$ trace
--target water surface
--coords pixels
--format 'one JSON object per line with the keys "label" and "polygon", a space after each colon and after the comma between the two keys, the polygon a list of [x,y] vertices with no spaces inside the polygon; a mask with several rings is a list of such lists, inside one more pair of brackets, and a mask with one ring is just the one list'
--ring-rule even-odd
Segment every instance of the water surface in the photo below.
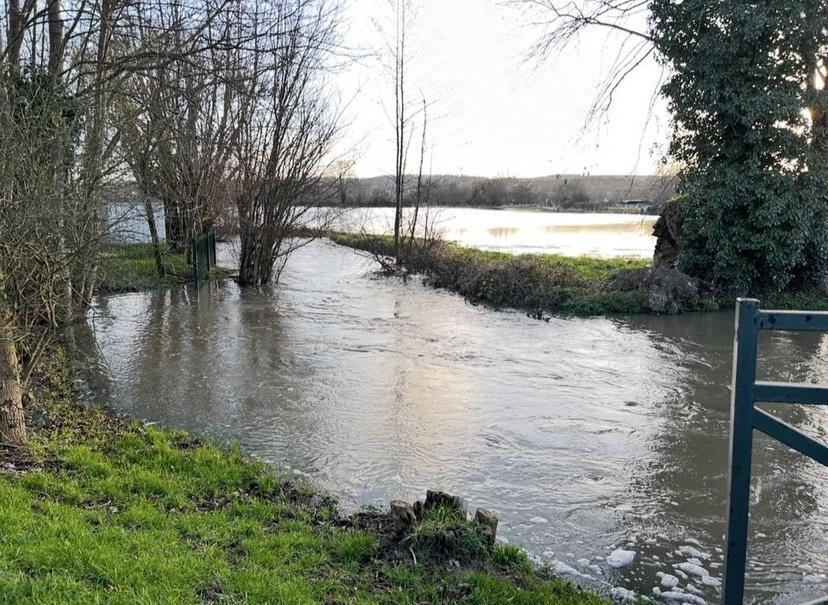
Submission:
{"label": "water surface", "polygon": [[[418,224],[437,231],[444,239],[472,247],[512,253],[549,253],[577,256],[587,255],[609,257],[651,257],[656,243],[651,230],[657,217],[634,214],[548,212],[518,209],[437,208],[419,215]],[[394,208],[364,208],[360,209],[334,210],[322,214],[332,221],[331,228],[353,232],[365,232],[375,234],[393,234]],[[411,209],[406,209],[406,220],[410,221]]]}
{"label": "water surface", "polygon": [[[296,252],[276,289],[240,290],[232,281],[196,292],[187,288],[97,298],[83,345],[91,365],[90,385],[96,398],[136,417],[239,441],[254,456],[341,494],[347,507],[422,497],[426,488],[441,487],[469,498],[471,505],[491,508],[503,518],[500,533],[577,580],[606,589],[622,586],[650,596],[660,577],[691,556],[675,550],[692,545],[706,556],[701,561],[713,578],[720,578],[726,505],[727,441],[733,316],[729,313],[661,317],[532,319],[519,312],[498,312],[468,304],[456,295],[397,280],[373,277],[368,259],[321,240]],[[828,592],[828,470],[761,436],[755,446],[750,549],[749,600],[756,603],[799,603]],[[760,374],[765,378],[828,382],[828,339],[819,334],[763,336]],[[790,406],[773,412],[824,440],[828,421],[825,409]],[[621,546],[637,552],[633,565],[619,570],[608,566],[603,558]],[[682,578],[710,602],[718,600],[718,588]]]}

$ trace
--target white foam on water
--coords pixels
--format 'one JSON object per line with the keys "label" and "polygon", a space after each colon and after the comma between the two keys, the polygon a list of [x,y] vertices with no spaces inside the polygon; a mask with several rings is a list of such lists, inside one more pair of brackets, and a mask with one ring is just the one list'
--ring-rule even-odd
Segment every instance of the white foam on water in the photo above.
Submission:
{"label": "white foam on water", "polygon": [[683,545],[675,552],[678,554],[686,557],[690,557],[698,559],[709,559],[710,555],[693,546],[689,545]]}
{"label": "white foam on water", "polygon": [[700,577],[704,577],[709,576],[709,572],[701,566],[697,564],[690,562],[684,562],[676,565],[677,568],[689,574],[694,575]]}
{"label": "white foam on water", "polygon": [[675,588],[680,583],[679,578],[671,574],[666,573],[662,572],[658,572],[657,576],[660,577],[660,583],[662,587],[667,588]]}
{"label": "white foam on water", "polygon": [[559,560],[554,560],[549,564],[555,574],[562,576],[567,576],[586,580],[595,581],[596,578],[588,574],[583,573],[563,562]]}
{"label": "white foam on water", "polygon": [[577,563],[585,567],[589,567],[591,561],[587,558],[581,558],[577,560]]}
{"label": "white foam on water", "polygon": [[695,595],[676,591],[669,591],[667,592],[662,592],[660,596],[671,601],[677,601],[683,603],[689,603],[693,605],[707,605],[707,602],[702,598]]}
{"label": "white foam on water", "polygon": [[632,564],[636,555],[635,551],[620,549],[622,548],[617,548],[606,558],[606,562],[611,566],[615,568],[619,568],[628,566]]}
{"label": "white foam on water", "polygon": [[611,597],[617,602],[633,603],[637,601],[637,595],[632,591],[628,589],[621,587],[614,587],[610,592]]}

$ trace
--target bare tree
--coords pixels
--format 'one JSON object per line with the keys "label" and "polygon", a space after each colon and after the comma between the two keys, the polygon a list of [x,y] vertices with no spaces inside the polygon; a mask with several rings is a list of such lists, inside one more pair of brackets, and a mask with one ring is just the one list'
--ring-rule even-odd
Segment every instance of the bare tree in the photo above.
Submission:
{"label": "bare tree", "polygon": [[131,20],[146,10],[174,11],[178,0],[103,0],[99,3],[64,4],[61,0],[9,0],[4,14],[7,36],[0,41],[0,126],[5,143],[0,150],[0,362],[0,397],[0,441],[19,442],[25,438],[21,400],[22,387],[44,347],[76,319],[84,317],[96,284],[99,249],[103,235],[102,192],[106,182],[121,173],[120,143],[123,125],[114,119],[111,109],[124,83],[135,73],[149,71],[170,61],[172,57],[183,57],[198,44],[210,44],[202,34],[214,16],[224,8],[223,0],[205,0],[191,15],[196,14],[177,48],[157,50],[149,46],[121,44],[129,36]]}
{"label": "bare tree", "polygon": [[407,152],[406,136],[408,125],[408,112],[406,104],[406,71],[407,59],[406,36],[409,25],[408,17],[411,11],[411,2],[407,0],[394,0],[395,20],[394,73],[394,91],[395,111],[394,115],[395,143],[395,167],[394,180],[395,200],[394,241],[395,259],[398,265],[401,263],[401,234],[405,187],[405,176]]}
{"label": "bare tree", "polygon": [[[387,273],[401,270],[406,248],[422,242],[427,233],[433,234],[433,218],[429,210],[429,203],[432,181],[424,172],[427,149],[428,114],[429,102],[420,90],[420,103],[411,103],[409,92],[411,81],[409,72],[413,56],[409,38],[414,26],[415,3],[411,0],[389,0],[394,23],[389,37],[386,28],[377,23],[380,34],[388,36],[388,54],[394,64],[385,66],[394,85],[394,107],[393,118],[395,161],[393,181],[394,226],[393,231],[395,268],[385,261],[384,257],[376,256]],[[409,185],[407,172],[410,146],[417,133],[418,121],[420,130],[418,169],[413,185]],[[408,217],[405,211],[410,205],[413,209]]]}
{"label": "bare tree", "polygon": [[[537,41],[531,53],[538,59],[544,60],[571,44],[587,31],[598,29],[617,34],[616,53],[585,117],[586,123],[590,123],[608,111],[619,88],[632,73],[654,55],[656,48],[647,28],[648,7],[650,0],[510,0],[510,4],[522,9],[528,22],[537,32]],[[657,94],[659,84],[655,85],[653,95]]]}
{"label": "bare tree", "polygon": [[266,43],[274,50],[265,55],[255,48],[251,57],[242,57],[239,69],[248,92],[237,117],[240,127],[232,161],[235,171],[232,181],[232,196],[237,205],[240,233],[239,282],[244,285],[262,285],[278,279],[289,255],[308,240],[296,237],[301,228],[319,220],[319,194],[331,148],[338,131],[338,114],[323,82],[332,54],[338,45],[339,4],[305,0],[289,0],[272,7],[277,13],[260,12],[252,19],[253,26],[269,32],[269,37],[257,38],[256,44]]}

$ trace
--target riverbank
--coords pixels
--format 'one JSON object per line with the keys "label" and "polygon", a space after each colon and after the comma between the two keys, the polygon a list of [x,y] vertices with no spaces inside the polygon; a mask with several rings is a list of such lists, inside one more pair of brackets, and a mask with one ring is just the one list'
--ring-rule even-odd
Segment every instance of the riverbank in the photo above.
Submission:
{"label": "riverbank", "polygon": [[57,356],[35,378],[28,405],[30,440],[25,448],[0,447],[0,522],[4,528],[0,548],[0,601],[20,603],[211,603],[215,602],[342,603],[602,603],[606,601],[531,566],[524,552],[508,545],[487,546],[475,523],[452,515],[442,508],[433,509],[410,531],[397,535],[388,514],[374,509],[346,517],[338,511],[335,500],[311,487],[277,475],[235,449],[202,441],[183,432],[135,424],[79,402],[72,390],[64,358]]}
{"label": "riverbank", "polygon": [[[420,246],[408,247],[403,250],[403,262],[408,271],[425,274],[428,284],[457,292],[473,303],[482,303],[498,308],[510,307],[524,310],[536,316],[553,313],[580,315],[631,314],[648,312],[638,292],[611,291],[608,284],[619,272],[646,269],[651,265],[648,260],[616,258],[608,259],[529,254],[519,255],[481,250],[439,241],[435,246],[428,248]],[[335,243],[377,255],[389,256],[393,254],[393,237],[329,232],[328,236]]]}
{"label": "riverbank", "polygon": [[[653,308],[652,291],[641,287],[653,263],[643,259],[576,257],[547,254],[511,254],[464,247],[450,242],[436,242],[432,247],[410,246],[403,249],[403,265],[408,272],[424,274],[429,285],[457,292],[474,304],[481,303],[497,308],[516,308],[540,318],[547,314],[565,314],[582,316],[643,314],[665,312]],[[656,275],[657,285],[670,299],[670,313],[726,310],[733,308],[735,297],[721,297],[699,285],[682,292],[682,273],[666,271]],[[828,310],[828,293],[812,289],[800,291],[757,295],[766,309],[815,310]],[[335,243],[374,255],[388,257],[394,254],[393,237],[386,236],[329,232],[324,234]]]}
{"label": "riverbank", "polygon": [[[188,265],[185,254],[172,252],[165,243],[161,248],[165,276],[160,277],[152,244],[144,243],[135,244],[111,244],[104,246],[100,259],[98,291],[102,293],[115,293],[184,285],[192,280],[191,265]],[[222,267],[214,267],[210,272],[208,279],[223,279],[230,275],[231,271]]]}

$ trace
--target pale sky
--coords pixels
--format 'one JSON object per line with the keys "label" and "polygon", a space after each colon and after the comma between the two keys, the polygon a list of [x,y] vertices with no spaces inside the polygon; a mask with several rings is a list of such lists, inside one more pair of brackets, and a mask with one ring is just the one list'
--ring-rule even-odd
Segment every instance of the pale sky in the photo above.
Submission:
{"label": "pale sky", "polygon": [[[564,53],[539,64],[528,55],[536,36],[518,11],[497,0],[421,0],[411,31],[412,58],[409,63],[409,97],[420,98],[420,89],[432,104],[429,115],[431,173],[526,177],[571,173],[608,174],[652,174],[669,135],[669,122],[663,101],[658,101],[651,116],[648,108],[662,70],[654,61],[644,65],[617,92],[613,108],[603,121],[582,132],[586,114],[611,60],[616,56],[619,40],[599,31],[584,36]],[[347,104],[345,130],[337,151],[354,158],[354,174],[361,177],[392,173],[394,165],[393,123],[388,114],[393,111],[393,81],[382,67],[380,59],[368,57],[337,75],[333,83]],[[388,0],[346,0],[346,43],[349,47],[379,53],[387,44],[374,22],[394,24]],[[408,171],[414,169],[416,144],[411,147]]]}

